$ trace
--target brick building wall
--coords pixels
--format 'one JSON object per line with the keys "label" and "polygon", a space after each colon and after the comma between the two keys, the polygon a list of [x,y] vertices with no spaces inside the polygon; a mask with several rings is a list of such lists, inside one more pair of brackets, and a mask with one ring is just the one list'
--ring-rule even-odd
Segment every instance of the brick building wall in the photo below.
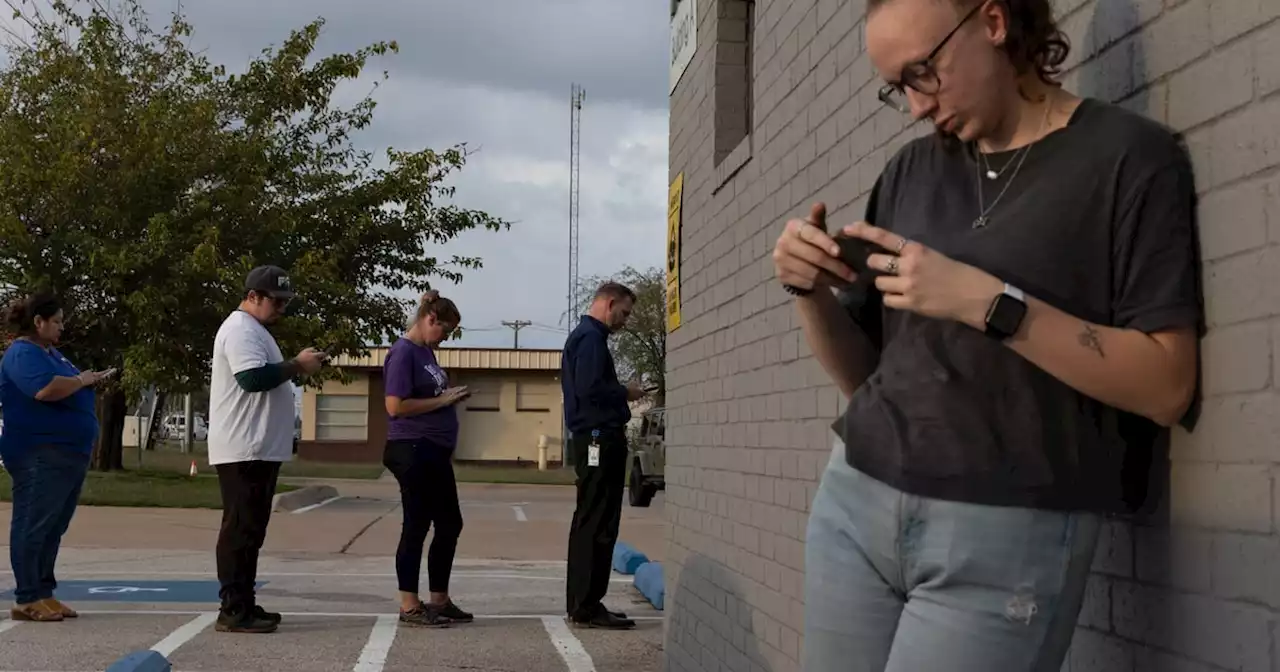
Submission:
{"label": "brick building wall", "polygon": [[[865,0],[678,0],[697,3],[697,51],[671,97],[670,176],[684,174],[680,271],[683,323],[668,338],[668,482],[667,668],[682,671],[797,671],[801,643],[804,531],[810,502],[831,445],[828,425],[844,402],[807,350],[786,294],[773,279],[770,250],[783,222],[823,199],[836,223],[859,219],[870,187],[889,156],[929,125],[909,126],[875,99],[876,81],[863,48]],[[1203,408],[1195,432],[1174,431],[1164,510],[1142,521],[1112,520],[1103,536],[1067,670],[1097,672],[1280,671],[1280,494],[1274,474],[1280,458],[1280,320],[1280,37],[1280,0],[1056,0],[1055,7],[1074,45],[1068,86],[1078,93],[1124,103],[1184,132],[1197,169],[1208,333],[1204,341]]]}

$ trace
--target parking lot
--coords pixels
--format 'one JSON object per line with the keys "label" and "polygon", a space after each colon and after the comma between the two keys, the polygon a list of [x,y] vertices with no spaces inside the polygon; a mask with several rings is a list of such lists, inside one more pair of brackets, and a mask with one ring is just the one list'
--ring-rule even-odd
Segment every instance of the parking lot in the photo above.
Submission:
{"label": "parking lot", "polygon": [[[151,648],[165,654],[177,670],[217,672],[272,670],[387,672],[404,670],[469,671],[479,670],[648,672],[661,669],[662,616],[633,589],[630,577],[615,576],[606,605],[638,620],[635,631],[570,630],[564,622],[564,549],[574,495],[570,487],[462,486],[465,526],[450,592],[461,606],[477,615],[476,622],[443,629],[420,629],[397,626],[393,556],[401,523],[393,485],[382,483],[337,483],[342,498],[305,512],[275,514],[259,570],[261,604],[286,615],[278,632],[268,635],[224,634],[213,629],[218,593],[212,553],[219,518],[217,511],[83,508],[68,535],[59,565],[59,597],[82,613],[80,618],[59,623],[18,623],[0,619],[0,672],[74,672],[102,670],[128,652]],[[661,559],[663,526],[660,496],[649,509],[625,508],[621,537],[656,560]],[[0,508],[0,534],[7,534],[8,506]],[[0,592],[12,590],[6,564]]]}

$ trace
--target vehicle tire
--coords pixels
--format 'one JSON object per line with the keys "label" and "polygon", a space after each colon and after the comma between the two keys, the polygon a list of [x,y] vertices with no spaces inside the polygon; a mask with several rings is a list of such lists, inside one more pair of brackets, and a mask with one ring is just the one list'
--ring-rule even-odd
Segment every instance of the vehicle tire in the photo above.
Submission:
{"label": "vehicle tire", "polygon": [[654,492],[652,487],[644,482],[643,476],[640,465],[640,462],[637,460],[633,462],[628,481],[628,497],[630,505],[634,507],[647,507],[650,505]]}

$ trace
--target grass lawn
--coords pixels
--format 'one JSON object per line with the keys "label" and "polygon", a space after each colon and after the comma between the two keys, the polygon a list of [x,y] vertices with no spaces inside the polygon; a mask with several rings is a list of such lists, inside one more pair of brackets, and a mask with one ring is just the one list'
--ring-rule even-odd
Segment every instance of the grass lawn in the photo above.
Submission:
{"label": "grass lawn", "polygon": [[[572,485],[574,481],[573,470],[554,466],[540,472],[534,467],[489,466],[470,464],[459,464],[455,466],[456,481],[468,483]],[[207,462],[206,448],[204,442],[196,442],[194,453],[181,453],[176,444],[162,444],[158,450],[144,452],[140,464],[137,448],[124,449],[124,467],[130,469],[188,474],[191,460],[195,458],[200,474],[213,473]],[[356,479],[378,479],[385,469],[379,464],[324,463],[299,460],[295,460],[282,464],[281,477]]]}
{"label": "grass lawn", "polygon": [[[193,478],[175,472],[143,470],[110,473],[90,472],[81,495],[80,504],[95,506],[148,507],[177,508],[222,508],[218,483],[215,476],[203,474]],[[12,498],[10,478],[8,472],[0,472],[0,501],[10,502]],[[278,493],[293,490],[297,487],[281,484],[277,488]]]}
{"label": "grass lawn", "polygon": [[535,468],[506,467],[473,465],[455,465],[456,480],[461,483],[527,484],[542,485],[574,485],[574,473],[572,469],[562,469],[558,467],[550,467],[545,471],[539,471]]}
{"label": "grass lawn", "polygon": [[[124,449],[123,461],[126,469],[139,469],[179,473],[185,475],[189,473],[191,460],[195,458],[199,473],[214,473],[208,464],[206,448],[204,442],[196,442],[194,453],[181,453],[176,444],[163,444],[155,451],[144,451],[140,462],[137,447]],[[315,462],[298,460],[295,455],[295,460],[282,464],[281,476],[290,477],[356,479],[377,479],[383,472],[382,465],[330,463]]]}

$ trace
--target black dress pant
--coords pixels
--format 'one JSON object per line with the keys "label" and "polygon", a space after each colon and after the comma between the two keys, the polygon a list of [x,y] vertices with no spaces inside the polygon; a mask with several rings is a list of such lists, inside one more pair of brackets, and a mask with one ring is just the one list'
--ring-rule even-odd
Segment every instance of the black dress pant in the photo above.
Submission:
{"label": "black dress pant", "polygon": [[458,540],[463,527],[463,521],[452,461],[452,449],[426,440],[391,440],[386,443],[383,463],[396,478],[400,486],[403,513],[402,530],[396,554],[396,572],[400,591],[418,595],[423,548],[433,522],[436,530],[428,552],[428,586],[431,593],[447,593]]}
{"label": "black dress pant", "polygon": [[577,500],[569,536],[567,571],[567,614],[575,618],[591,618],[609,589],[613,551],[618,537],[625,482],[625,473],[628,454],[625,431],[620,429],[603,430],[598,438],[600,457],[598,466],[588,466],[589,449],[592,439],[589,431],[572,436],[572,455],[576,476]]}
{"label": "black dress pant", "polygon": [[216,465],[223,504],[223,515],[216,547],[217,574],[221,585],[219,593],[225,613],[244,613],[255,607],[255,585],[259,554],[265,539],[280,468],[280,462],[260,461],[246,461]]}

